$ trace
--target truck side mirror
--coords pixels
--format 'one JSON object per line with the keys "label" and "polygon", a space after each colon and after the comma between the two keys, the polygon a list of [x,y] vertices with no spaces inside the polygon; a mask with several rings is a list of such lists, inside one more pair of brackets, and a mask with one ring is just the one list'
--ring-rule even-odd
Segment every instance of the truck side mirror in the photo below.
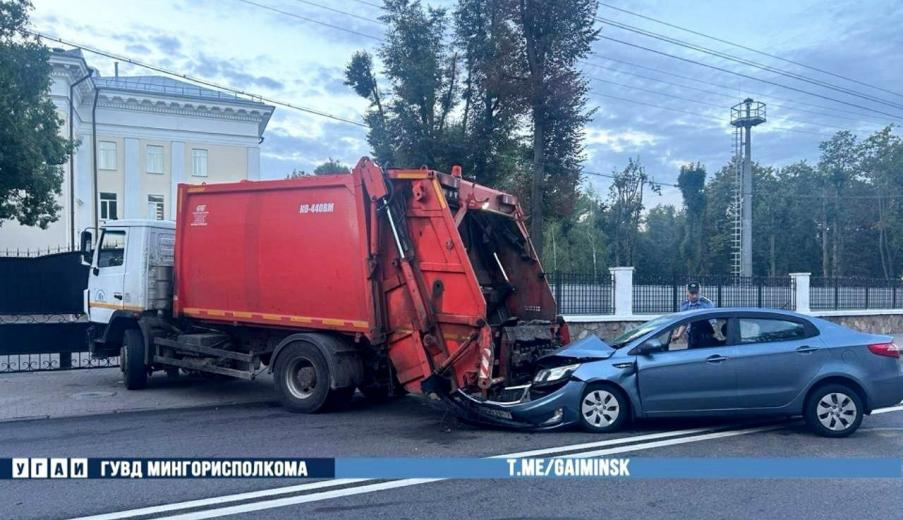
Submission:
{"label": "truck side mirror", "polygon": [[80,248],[82,257],[81,260],[82,265],[90,266],[93,259],[93,233],[89,230],[85,230],[81,232],[80,239]]}

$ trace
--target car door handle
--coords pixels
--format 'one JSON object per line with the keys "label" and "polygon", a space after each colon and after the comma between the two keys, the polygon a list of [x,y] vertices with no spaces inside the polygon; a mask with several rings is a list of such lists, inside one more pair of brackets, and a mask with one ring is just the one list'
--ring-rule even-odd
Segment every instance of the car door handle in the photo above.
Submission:
{"label": "car door handle", "polygon": [[123,294],[117,292],[113,294],[113,295],[115,299],[122,300],[123,298]]}
{"label": "car door handle", "polygon": [[709,363],[720,363],[726,361],[728,358],[724,356],[720,355],[713,355],[706,358],[706,362]]}
{"label": "car door handle", "polygon": [[815,351],[819,348],[806,345],[797,348],[795,352],[802,353],[810,353]]}

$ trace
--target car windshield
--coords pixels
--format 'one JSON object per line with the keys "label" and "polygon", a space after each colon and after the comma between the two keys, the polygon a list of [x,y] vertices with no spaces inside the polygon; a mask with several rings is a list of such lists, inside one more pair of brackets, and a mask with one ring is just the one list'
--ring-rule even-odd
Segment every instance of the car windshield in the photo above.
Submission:
{"label": "car windshield", "polygon": [[609,345],[613,348],[621,348],[635,339],[655,330],[670,321],[670,316],[666,315],[646,322],[635,328],[626,331],[620,335],[608,341]]}

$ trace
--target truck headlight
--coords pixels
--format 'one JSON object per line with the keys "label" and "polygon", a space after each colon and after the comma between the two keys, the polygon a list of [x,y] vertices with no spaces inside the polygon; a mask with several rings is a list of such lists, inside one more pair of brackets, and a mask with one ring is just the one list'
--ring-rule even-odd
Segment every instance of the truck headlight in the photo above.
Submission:
{"label": "truck headlight", "polygon": [[559,381],[568,377],[581,365],[578,363],[576,364],[566,365],[552,368],[542,369],[538,371],[534,378],[534,384],[540,385]]}

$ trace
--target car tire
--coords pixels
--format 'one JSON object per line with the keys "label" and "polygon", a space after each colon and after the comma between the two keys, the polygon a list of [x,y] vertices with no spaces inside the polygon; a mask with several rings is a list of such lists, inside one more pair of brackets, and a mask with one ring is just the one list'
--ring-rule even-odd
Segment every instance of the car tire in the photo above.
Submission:
{"label": "car tire", "polygon": [[860,425],[865,411],[863,400],[857,391],[844,384],[828,384],[815,389],[809,396],[804,413],[804,419],[811,430],[818,435],[835,438],[845,437],[856,431]]}
{"label": "car tire", "polygon": [[622,427],[628,418],[629,414],[629,405],[626,396],[618,389],[612,386],[604,384],[589,384],[582,394],[578,407],[581,427],[587,431],[595,433],[608,433],[616,431]]}
{"label": "car tire", "polygon": [[[275,362],[274,370],[276,391],[283,406],[292,412],[307,413],[315,413],[325,408],[330,402],[336,399],[335,393],[330,391],[330,376],[327,361],[317,347],[309,343],[303,342],[296,342],[286,346],[279,354]],[[329,400],[332,392],[333,399]]]}
{"label": "car tire", "polygon": [[123,343],[120,353],[120,361],[122,368],[126,388],[130,390],[142,389],[146,387],[148,377],[147,368],[145,364],[145,347],[143,333],[138,329],[129,329],[124,332]]}

